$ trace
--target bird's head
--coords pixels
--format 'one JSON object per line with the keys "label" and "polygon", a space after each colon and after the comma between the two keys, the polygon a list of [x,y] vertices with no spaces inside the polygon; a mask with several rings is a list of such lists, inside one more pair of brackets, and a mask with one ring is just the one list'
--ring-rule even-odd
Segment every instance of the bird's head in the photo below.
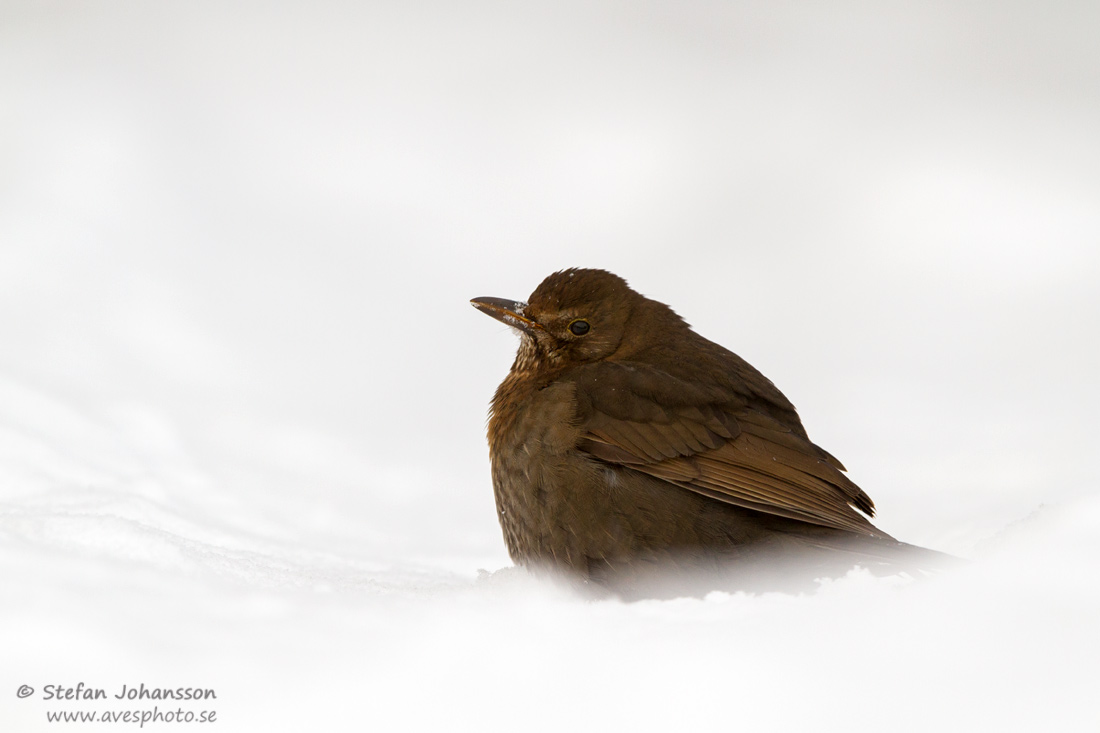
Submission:
{"label": "bird's head", "polygon": [[[604,359],[616,353],[626,343],[633,341],[637,331],[639,310],[647,310],[645,304],[655,303],[631,289],[624,279],[604,270],[576,268],[559,271],[547,277],[525,302],[483,296],[470,301],[474,307],[516,329],[522,337],[515,369],[554,369]],[[679,318],[667,311],[675,320]]]}

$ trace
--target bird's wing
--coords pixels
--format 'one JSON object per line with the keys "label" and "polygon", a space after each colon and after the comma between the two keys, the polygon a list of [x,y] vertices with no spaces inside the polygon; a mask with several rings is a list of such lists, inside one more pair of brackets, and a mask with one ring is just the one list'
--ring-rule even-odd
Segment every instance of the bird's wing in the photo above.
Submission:
{"label": "bird's wing", "polygon": [[640,471],[718,500],[757,511],[872,536],[889,536],[874,527],[863,514],[874,515],[872,499],[843,474],[843,467],[836,459],[768,413],[767,407],[747,395],[738,395],[727,389],[690,383],[647,365],[604,362],[577,368],[570,379],[576,386],[577,416],[582,432],[579,448],[599,460]]}

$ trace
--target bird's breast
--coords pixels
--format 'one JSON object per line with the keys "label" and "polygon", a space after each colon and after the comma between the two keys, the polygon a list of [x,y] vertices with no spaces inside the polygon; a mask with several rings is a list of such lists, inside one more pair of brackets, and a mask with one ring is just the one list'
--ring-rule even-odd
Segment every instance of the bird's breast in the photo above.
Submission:
{"label": "bird's breast", "polygon": [[553,383],[540,389],[510,375],[500,387],[494,400],[488,431],[494,490],[500,523],[513,561],[527,564],[548,559],[573,564],[570,558],[578,551],[568,546],[584,514],[588,509],[596,478],[591,464],[575,450],[581,433],[576,423],[576,404],[573,384]]}

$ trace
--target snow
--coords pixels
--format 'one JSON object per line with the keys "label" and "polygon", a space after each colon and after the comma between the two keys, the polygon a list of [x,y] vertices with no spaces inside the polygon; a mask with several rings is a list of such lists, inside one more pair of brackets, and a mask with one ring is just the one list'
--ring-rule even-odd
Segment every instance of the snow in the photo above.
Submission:
{"label": "snow", "polygon": [[[1089,730],[1100,726],[1094,697],[1100,644],[1100,470],[1095,463],[1100,365],[1100,211],[1097,10],[1084,4],[720,4],[494,4],[281,4],[10,3],[0,9],[0,549],[0,730],[57,731],[47,711],[152,709],[129,700],[103,705],[42,699],[45,686],[214,688],[218,730],[871,730]],[[899,538],[970,558],[966,566],[923,580],[853,572],[804,595],[728,595],[632,603],[585,600],[511,569],[495,518],[484,437],[485,406],[514,357],[515,339],[467,304],[479,292],[522,301],[548,272],[571,266],[608,267],[762,369],[798,406],[812,437],[841,459],[878,504],[878,525]]]}

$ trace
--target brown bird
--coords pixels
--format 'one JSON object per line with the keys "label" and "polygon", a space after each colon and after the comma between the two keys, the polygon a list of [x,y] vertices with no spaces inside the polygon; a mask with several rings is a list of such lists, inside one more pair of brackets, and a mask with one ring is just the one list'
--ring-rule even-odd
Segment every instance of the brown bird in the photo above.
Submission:
{"label": "brown bird", "polygon": [[508,550],[516,564],[557,571],[628,597],[675,595],[713,590],[785,588],[825,574],[839,574],[856,564],[911,569],[914,553],[938,554],[898,542],[871,524],[874,507],[870,497],[847,477],[842,463],[810,440],[792,403],[764,376],[737,355],[695,333],[670,307],[633,291],[622,278],[601,269],[568,269],[548,276],[525,302],[486,297],[471,300],[474,307],[514,328],[521,337],[517,358],[493,398],[488,433],[496,505]]}

